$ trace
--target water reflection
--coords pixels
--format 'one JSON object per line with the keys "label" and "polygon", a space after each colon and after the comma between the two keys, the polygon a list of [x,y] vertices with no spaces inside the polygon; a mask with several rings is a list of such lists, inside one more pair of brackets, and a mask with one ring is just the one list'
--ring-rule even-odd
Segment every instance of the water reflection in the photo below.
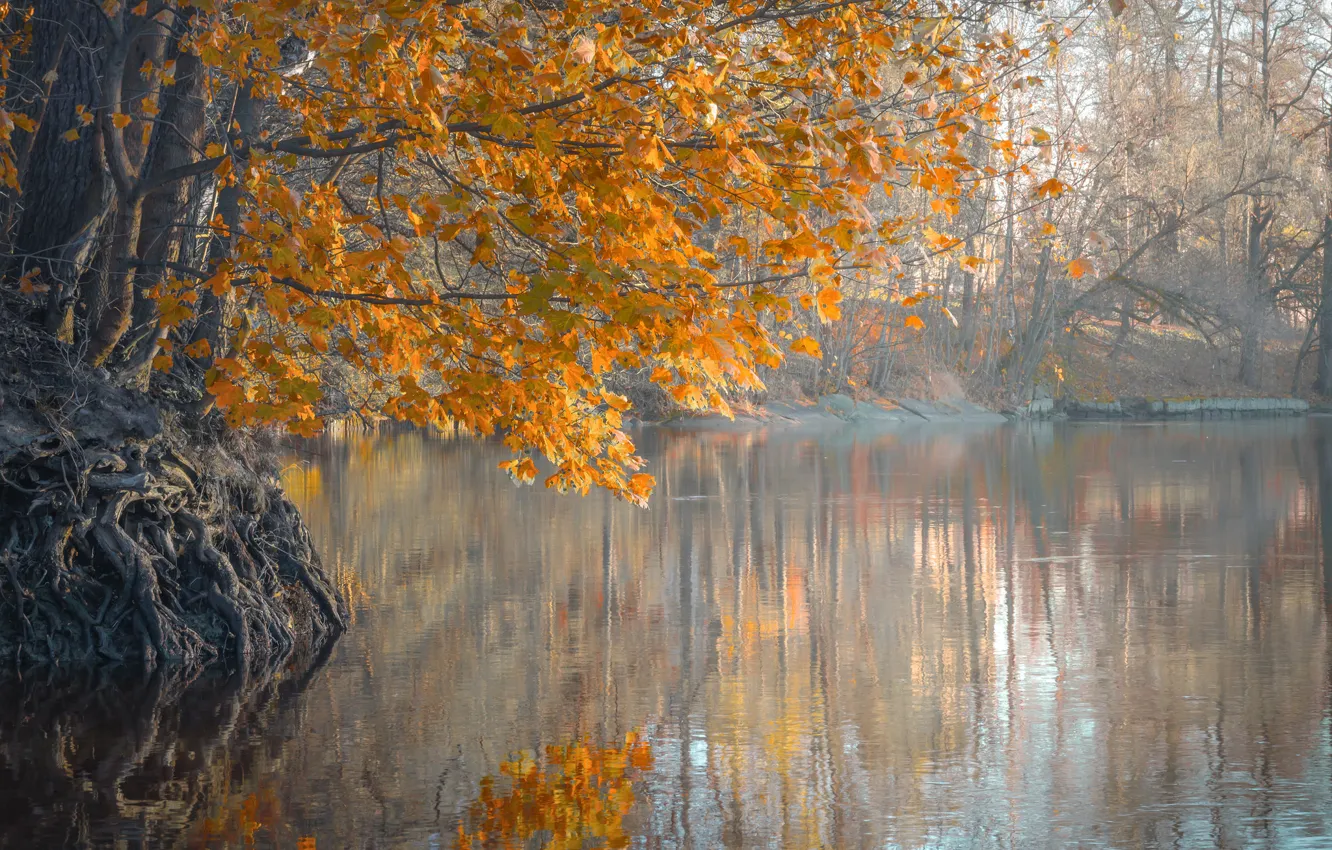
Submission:
{"label": "water reflection", "polygon": [[327,657],[294,654],[282,668],[241,675],[194,678],[163,670],[142,681],[107,681],[105,677],[71,678],[53,670],[49,679],[9,680],[0,697],[0,848],[92,847],[141,848],[224,845],[245,846],[262,839],[288,848],[315,838],[293,834],[282,813],[282,800],[271,782],[253,780],[280,765],[281,741],[301,734],[300,697]]}
{"label": "water reflection", "polygon": [[1316,423],[1264,422],[1206,426],[1045,428],[787,443],[737,436],[663,438],[650,447],[660,484],[650,511],[514,488],[492,472],[500,456],[484,447],[400,437],[333,446],[290,475],[330,557],[363,583],[362,621],[341,646],[332,677],[307,710],[321,718],[290,752],[306,782],[292,784],[293,804],[313,831],[343,839],[377,834],[391,843],[454,834],[481,778],[512,753],[583,738],[612,742],[641,727],[656,757],[629,825],[644,846],[1030,847],[1049,846],[1323,846],[1332,832],[1332,768],[1327,621],[1332,570],[1318,547],[1332,485],[1332,445]]}
{"label": "water reflection", "polygon": [[255,734],[269,755],[227,785],[231,807],[280,817],[283,831],[210,832],[196,816],[193,845],[312,847],[580,846],[584,837],[643,847],[1322,847],[1332,844],[1332,563],[1320,542],[1332,526],[1332,430],[1313,420],[1130,427],[1039,427],[865,438],[850,432],[808,442],[733,435],[645,436],[660,486],[649,510],[514,487],[494,468],[503,456],[488,446],[404,436],[325,444],[294,462],[286,478],[355,606],[357,621],[300,698],[283,703],[300,724]]}

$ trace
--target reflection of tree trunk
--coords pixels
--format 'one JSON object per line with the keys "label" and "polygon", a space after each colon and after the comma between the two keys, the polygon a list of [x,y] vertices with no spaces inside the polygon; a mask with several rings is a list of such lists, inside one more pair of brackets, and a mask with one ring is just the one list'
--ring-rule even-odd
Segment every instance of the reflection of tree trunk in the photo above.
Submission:
{"label": "reflection of tree trunk", "polygon": [[[1322,256],[1321,297],[1318,318],[1319,346],[1318,371],[1316,389],[1322,395],[1332,395],[1332,193],[1326,199],[1329,206],[1324,219]],[[1325,167],[1327,176],[1332,179],[1332,110],[1330,110],[1327,134],[1327,157]]]}
{"label": "reflection of tree trunk", "polygon": [[235,793],[237,776],[258,777],[274,764],[273,743],[298,733],[303,693],[326,661],[333,644],[329,641],[316,657],[296,659],[279,679],[271,669],[251,678],[237,674],[225,679],[193,680],[161,669],[142,685],[100,685],[94,681],[66,681],[54,686],[37,678],[22,686],[8,682],[0,714],[0,847],[90,846],[89,836],[119,838],[130,824],[145,846],[195,846],[186,833],[199,824],[181,813],[208,811],[215,798]]}
{"label": "reflection of tree trunk", "polygon": [[1317,439],[1316,446],[1318,469],[1318,495],[1320,515],[1320,541],[1322,545],[1322,586],[1323,604],[1328,617],[1332,617],[1332,436],[1322,432]]}
{"label": "reflection of tree trunk", "polygon": [[1240,494],[1244,517],[1244,533],[1246,560],[1246,599],[1249,622],[1254,638],[1260,637],[1262,630],[1262,609],[1261,574],[1271,532],[1268,522],[1261,509],[1264,504],[1263,478],[1260,460],[1253,445],[1246,445],[1239,455]]}

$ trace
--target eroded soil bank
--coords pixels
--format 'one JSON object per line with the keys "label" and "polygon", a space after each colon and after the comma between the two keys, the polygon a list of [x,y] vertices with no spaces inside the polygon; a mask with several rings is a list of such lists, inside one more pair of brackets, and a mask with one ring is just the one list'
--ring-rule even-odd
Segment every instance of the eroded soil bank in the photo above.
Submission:
{"label": "eroded soil bank", "polygon": [[67,672],[81,668],[201,668],[219,663],[244,671],[273,664],[298,649],[310,653],[344,628],[346,606],[324,570],[300,515],[277,484],[273,452],[211,420],[189,421],[161,400],[118,387],[105,370],[91,370],[35,329],[11,322],[0,333],[0,676],[27,677],[44,668]]}

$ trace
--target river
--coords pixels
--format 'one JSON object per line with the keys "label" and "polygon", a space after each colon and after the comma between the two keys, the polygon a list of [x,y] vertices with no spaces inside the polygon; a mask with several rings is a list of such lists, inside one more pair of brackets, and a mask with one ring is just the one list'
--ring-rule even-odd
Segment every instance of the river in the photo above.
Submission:
{"label": "river", "polygon": [[[505,456],[493,445],[402,436],[320,443],[292,459],[284,477],[356,616],[326,661],[213,723],[214,739],[176,735],[167,753],[161,725],[188,726],[189,716],[161,717],[105,804],[69,838],[70,808],[55,804],[25,816],[27,833],[135,846],[350,848],[451,848],[465,835],[498,846],[952,848],[1332,847],[1332,563],[1320,541],[1332,528],[1332,419],[1213,423],[1044,425],[920,430],[878,437],[849,430],[820,438],[648,431],[639,440],[659,485],[646,511],[595,493],[581,498],[513,485],[495,466]],[[208,748],[208,780],[189,785],[178,760]],[[12,732],[0,802],[18,786]],[[73,751],[104,732],[93,723],[71,732]],[[178,781],[164,791],[163,764]]]}

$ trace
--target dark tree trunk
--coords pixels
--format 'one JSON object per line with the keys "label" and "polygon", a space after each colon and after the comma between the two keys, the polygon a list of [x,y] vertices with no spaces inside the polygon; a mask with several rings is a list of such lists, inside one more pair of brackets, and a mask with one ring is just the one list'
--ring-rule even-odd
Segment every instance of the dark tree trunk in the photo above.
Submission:
{"label": "dark tree trunk", "polygon": [[[199,356],[196,361],[203,370],[209,368],[220,350],[227,314],[231,306],[229,295],[217,295],[205,287],[200,294],[199,320],[191,341],[191,347],[207,342],[205,353]],[[237,90],[232,111],[233,125],[236,129],[231,144],[244,158],[247,147],[257,137],[262,105],[260,101],[252,96],[248,86]],[[239,229],[241,193],[239,187],[232,185],[224,187],[218,192],[217,215],[221,220],[226,236],[226,244],[217,244],[211,254],[215,258],[210,272],[220,259],[230,255]],[[194,412],[201,415],[210,411],[216,401],[206,389]],[[221,243],[221,238],[215,232],[213,239]]]}
{"label": "dark tree trunk", "polygon": [[[138,274],[129,351],[125,369],[132,383],[143,384],[146,380],[149,366],[159,350],[161,339],[156,303],[148,295],[152,285],[163,276],[168,266],[180,262],[185,232],[181,225],[182,216],[188,208],[192,189],[192,181],[178,181],[152,192],[145,198],[137,250],[142,265]],[[155,141],[151,156],[150,181],[158,175],[188,164],[203,147],[206,127],[204,105],[204,77],[198,57],[188,53],[179,53],[176,58],[176,82],[166,94],[161,113],[163,131]]]}
{"label": "dark tree trunk", "polygon": [[106,55],[102,39],[102,15],[94,4],[62,0],[38,0],[34,17],[31,63],[34,68],[55,67],[57,76],[32,148],[41,153],[30,158],[13,218],[12,247],[23,271],[36,265],[57,276],[61,270],[52,267],[62,246],[66,246],[88,218],[87,189],[100,172],[92,127],[84,128],[77,141],[66,141],[61,137],[68,129],[82,126],[76,107],[92,108],[98,101],[99,81]]}
{"label": "dark tree trunk", "polygon": [[88,301],[88,344],[86,355],[89,362],[99,366],[109,358],[131,325],[143,206],[141,176],[150,164],[147,160],[153,124],[139,118],[122,128],[115,126],[108,108],[127,114],[141,114],[145,99],[158,97],[160,86],[155,75],[145,78],[140,69],[148,65],[162,67],[168,46],[168,32],[174,16],[165,11],[151,21],[121,14],[117,33],[111,44],[103,74],[98,128],[103,138],[103,149],[116,185],[118,199],[107,274],[99,277]]}
{"label": "dark tree trunk", "polygon": [[1332,395],[1332,211],[1324,219],[1324,238],[1322,252],[1321,294],[1318,321],[1319,356],[1316,390],[1323,395]]}
{"label": "dark tree trunk", "polygon": [[1275,210],[1269,200],[1255,196],[1251,201],[1248,219],[1246,254],[1246,291],[1243,296],[1246,303],[1241,318],[1241,343],[1239,379],[1245,386],[1256,387],[1260,381],[1260,374],[1263,325],[1267,310],[1264,236],[1275,215]]}

